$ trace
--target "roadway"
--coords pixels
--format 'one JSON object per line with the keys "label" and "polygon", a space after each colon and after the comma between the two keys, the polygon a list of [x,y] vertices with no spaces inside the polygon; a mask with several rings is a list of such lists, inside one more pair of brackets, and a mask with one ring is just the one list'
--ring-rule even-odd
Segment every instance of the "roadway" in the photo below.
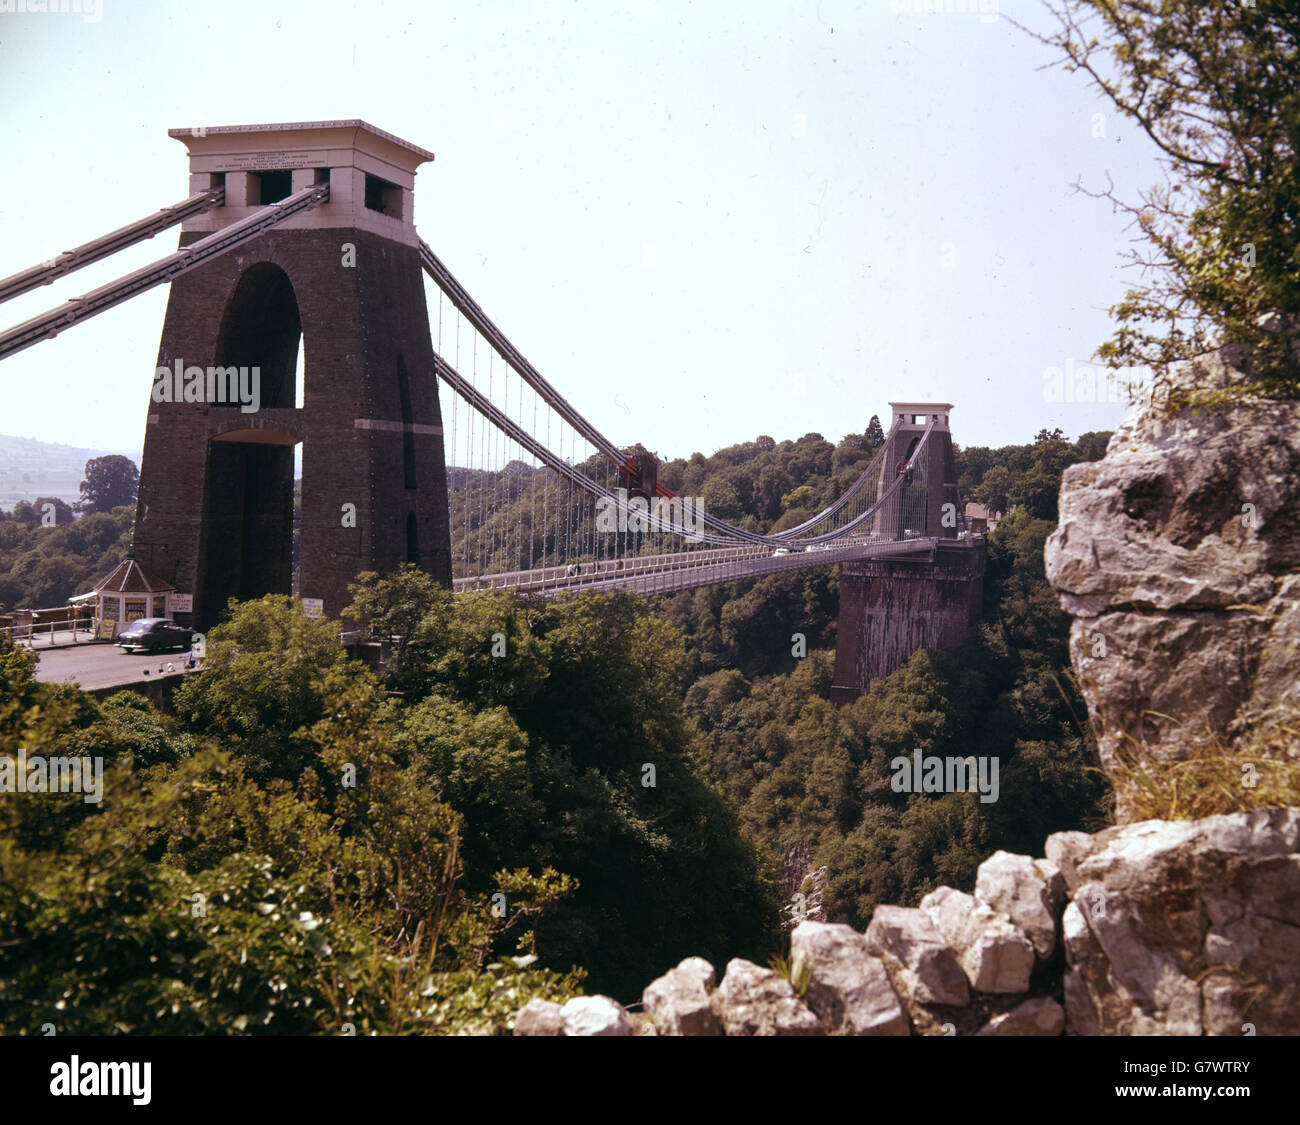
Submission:
{"label": "roadway", "polygon": [[[35,648],[40,658],[35,678],[47,682],[74,682],[86,690],[114,687],[157,678],[166,678],[187,673],[188,652],[165,653],[156,655],[130,654],[106,641],[55,648]],[[174,672],[167,672],[167,664],[173,665]]]}

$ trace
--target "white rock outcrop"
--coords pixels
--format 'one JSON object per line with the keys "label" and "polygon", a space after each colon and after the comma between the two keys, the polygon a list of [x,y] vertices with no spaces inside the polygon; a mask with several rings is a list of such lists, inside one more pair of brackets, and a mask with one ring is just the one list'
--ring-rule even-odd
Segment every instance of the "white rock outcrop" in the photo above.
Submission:
{"label": "white rock outcrop", "polygon": [[1061,1036],[1065,1027],[1065,1014],[1063,1008],[1056,1000],[1049,997],[1041,997],[1027,1000],[1010,1010],[991,1019],[976,1033],[980,1036]]}
{"label": "white rock outcrop", "polygon": [[689,957],[647,986],[642,995],[643,1010],[653,1018],[656,1034],[674,1036],[684,1035],[705,1036],[718,1036],[722,1034],[722,1024],[712,1007],[711,996],[716,987],[715,969],[707,960],[699,957]]}
{"label": "white rock outcrop", "polygon": [[516,1015],[513,1031],[514,1036],[564,1036],[565,1030],[561,1005],[555,1002],[539,999],[532,999]]}
{"label": "white rock outcrop", "polygon": [[917,1003],[964,1007],[969,1001],[969,983],[954,951],[922,909],[887,906],[876,906],[866,933],[866,943],[871,952],[882,958],[895,973],[908,996]]}
{"label": "white rock outcrop", "polygon": [[[1290,763],[1300,762],[1300,744],[1272,733],[1300,704],[1293,660],[1300,644],[1300,402],[1243,401],[1211,410],[1168,411],[1161,403],[1143,405],[1114,431],[1103,459],[1067,467],[1062,477],[1058,526],[1045,543],[1046,574],[1064,609],[1074,617],[1070,635],[1070,658],[1096,732],[1102,768],[1114,776],[1123,758],[1154,761],[1180,760],[1217,741],[1240,749],[1263,736]],[[1231,346],[1172,369],[1171,389],[1213,391],[1243,383],[1248,356]],[[1134,819],[1120,790],[1116,816],[1121,823]]]}
{"label": "white rock outcrop", "polygon": [[974,990],[987,993],[1014,993],[1027,991],[1035,960],[1034,947],[1026,935],[1005,916],[996,912],[970,895],[942,886],[922,899],[921,908],[930,918],[936,928],[957,953],[959,962]]}
{"label": "white rock outcrop", "polygon": [[1057,868],[1045,861],[1000,850],[979,866],[974,895],[975,899],[1007,917],[1024,932],[1031,942],[1040,961],[1047,961],[1055,948],[1057,924],[1063,891],[1063,882]]}
{"label": "white rock outcrop", "polygon": [[[782,974],[740,958],[730,961],[718,988],[709,961],[689,957],[644,989],[643,1002],[658,1035],[896,1035],[952,1033],[983,1035],[1295,1035],[1300,1033],[1300,809],[1278,807],[1185,821],[1150,821],[1110,828],[1094,835],[1074,831],[1054,834],[1045,842],[1046,860],[998,852],[979,868],[976,897],[944,886],[925,896],[919,909],[877,906],[866,935],[846,925],[804,921],[791,934],[791,976],[807,992],[802,997]],[[608,996],[583,996],[561,1005],[533,999],[516,1014],[514,1035],[628,1035],[633,1033],[625,1010]],[[1065,895],[1069,895],[1059,919],[1064,958],[1042,961]],[[1012,999],[971,998],[970,990]],[[1026,994],[1036,965],[1034,996]]]}
{"label": "white rock outcrop", "polygon": [[745,959],[735,958],[728,963],[722,982],[712,996],[713,1006],[728,1036],[739,1035],[770,1036],[776,1035],[813,1036],[823,1033],[819,1019],[798,996],[789,982],[774,970],[761,967]]}
{"label": "white rock outcrop", "polygon": [[881,960],[872,954],[866,937],[846,925],[804,921],[791,934],[792,975],[797,980],[807,973],[810,981],[804,1001],[819,1018],[826,1033],[832,1035],[874,1036],[879,1035],[909,1035],[909,1019]]}
{"label": "white rock outcrop", "polygon": [[1076,1034],[1183,1034],[1243,1035],[1247,1025],[1258,1035],[1300,1032],[1300,809],[1262,809],[1183,822],[1149,821],[1108,829],[1094,836],[1049,837],[1048,850],[1063,856],[1072,900],[1062,920],[1067,962],[1064,990],[1069,1027]]}
{"label": "white rock outcrop", "polygon": [[632,1034],[626,1011],[618,1002],[607,996],[596,995],[576,997],[566,1002],[561,1011],[566,1036],[628,1036]]}

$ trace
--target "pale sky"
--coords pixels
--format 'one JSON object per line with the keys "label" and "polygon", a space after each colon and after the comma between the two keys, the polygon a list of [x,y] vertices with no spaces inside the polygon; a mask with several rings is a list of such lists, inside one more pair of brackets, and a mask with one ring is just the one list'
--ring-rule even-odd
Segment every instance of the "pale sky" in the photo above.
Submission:
{"label": "pale sky", "polygon": [[[898,400],[953,402],[952,436],[963,445],[1029,442],[1041,426],[1071,435],[1115,426],[1127,405],[1045,401],[1044,371],[1086,361],[1110,333],[1107,311],[1131,280],[1118,258],[1130,235],[1108,204],[1072,192],[1075,178],[1098,188],[1108,171],[1127,197],[1159,179],[1152,144],[1106,108],[1080,77],[1041,68],[1053,55],[974,0],[823,0],[808,3],[546,0],[476,2],[157,3],[103,0],[98,13],[0,13],[1,276],[182,199],[188,193],[186,151],[167,128],[361,117],[437,154],[417,175],[415,223],[423,237],[542,374],[613,440],[677,457],[767,435],[780,440],[818,431],[834,442]],[[161,287],[0,364],[0,432],[101,449],[139,449],[168,289]],[[175,250],[175,229],[0,309],[5,328]],[[1029,0],[1001,0],[1001,10],[1042,28],[1046,15]]]}

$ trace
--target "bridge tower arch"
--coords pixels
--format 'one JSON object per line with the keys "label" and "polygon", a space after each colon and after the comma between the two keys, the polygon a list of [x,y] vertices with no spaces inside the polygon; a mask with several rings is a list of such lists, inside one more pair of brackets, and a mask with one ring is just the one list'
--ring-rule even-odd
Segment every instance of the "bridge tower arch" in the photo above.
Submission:
{"label": "bridge tower arch", "polygon": [[[189,150],[191,192],[225,185],[225,204],[184,222],[179,243],[182,248],[305,188],[327,182],[330,199],[172,281],[149,405],[136,520],[135,552],[144,567],[194,597],[192,622],[203,629],[218,621],[229,598],[291,592],[294,448],[302,447],[301,542],[297,592],[336,616],[349,601],[347,587],[361,570],[390,571],[410,559],[448,585],[452,579],[442,427],[413,209],[414,172],[433,154],[356,120],[170,130]],[[295,372],[300,348],[304,355],[302,401],[295,401]],[[170,394],[158,392],[163,368],[179,372]]]}

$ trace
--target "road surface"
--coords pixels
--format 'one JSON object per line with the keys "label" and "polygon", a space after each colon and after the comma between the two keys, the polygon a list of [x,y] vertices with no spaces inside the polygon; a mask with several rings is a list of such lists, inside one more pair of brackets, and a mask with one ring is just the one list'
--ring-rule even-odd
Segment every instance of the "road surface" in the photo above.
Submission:
{"label": "road surface", "polygon": [[[37,648],[39,663],[36,674],[38,680],[52,682],[69,681],[78,683],[83,689],[92,690],[183,674],[187,670],[188,651],[170,652],[150,656],[143,654],[129,654],[114,645],[105,642],[50,649]],[[174,672],[167,672],[167,664],[173,665]]]}

